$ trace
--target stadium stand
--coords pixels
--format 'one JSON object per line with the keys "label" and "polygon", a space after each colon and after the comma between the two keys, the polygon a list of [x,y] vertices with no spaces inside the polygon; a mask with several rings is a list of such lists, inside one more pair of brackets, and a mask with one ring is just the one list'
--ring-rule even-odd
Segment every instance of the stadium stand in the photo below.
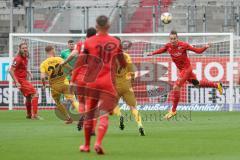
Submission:
{"label": "stadium stand", "polygon": [[[48,0],[42,1],[32,0],[33,14],[33,33],[42,33],[46,32],[51,33],[83,33],[88,27],[93,26],[97,15],[104,14],[109,16],[112,24],[111,31],[112,33],[149,32],[153,32],[154,28],[156,32],[168,32],[173,29],[176,29],[180,32],[230,32],[234,31],[238,36],[240,32],[240,24],[239,20],[240,14],[239,0],[233,0],[229,1],[223,0],[183,0],[179,1],[175,0],[83,0],[79,1],[75,0],[68,1],[52,0]],[[10,23],[9,22],[10,0],[0,0],[0,53],[8,53],[8,36]],[[13,32],[20,33],[28,32],[28,28],[27,24],[28,18],[26,9],[29,5],[29,1],[23,1],[23,3],[14,8],[14,15]],[[159,19],[161,13],[165,12],[166,10],[173,14],[173,21],[167,25],[163,25]],[[155,6],[155,13],[153,13],[153,6]],[[155,27],[152,25],[155,19]]]}

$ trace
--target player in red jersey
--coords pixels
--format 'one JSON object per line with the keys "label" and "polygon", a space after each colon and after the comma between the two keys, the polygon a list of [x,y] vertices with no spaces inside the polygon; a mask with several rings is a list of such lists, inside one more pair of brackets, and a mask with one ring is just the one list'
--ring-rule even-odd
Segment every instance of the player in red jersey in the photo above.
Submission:
{"label": "player in red jersey", "polygon": [[[84,83],[82,79],[83,79],[83,76],[86,70],[86,67],[81,66],[80,68],[78,64],[81,63],[82,59],[81,55],[83,46],[84,46],[82,41],[79,41],[76,45],[74,49],[68,57],[61,65],[64,65],[70,62],[74,57],[78,57],[77,61],[74,63],[76,64],[72,72],[72,78],[71,82],[78,85],[85,85],[82,83]],[[89,38],[95,35],[96,35],[96,29],[92,27],[91,27],[87,29],[86,39],[87,38]]]}
{"label": "player in red jersey", "polygon": [[198,54],[199,54],[203,53],[206,49],[210,47],[212,45],[208,44],[201,48],[196,48],[192,46],[185,42],[179,41],[178,39],[177,32],[175,31],[171,31],[170,36],[169,34],[170,42],[165,45],[161,48],[147,55],[150,56],[167,52],[169,53],[173,61],[176,65],[179,70],[179,75],[177,80],[173,88],[173,96],[172,101],[173,105],[172,108],[165,116],[166,119],[169,119],[176,115],[176,110],[178,103],[180,99],[180,90],[183,85],[187,81],[191,83],[195,86],[204,87],[208,87],[217,88],[220,94],[222,95],[223,90],[222,88],[222,84],[220,83],[208,82],[210,81],[204,80],[198,81],[195,74],[193,73],[189,58],[188,59],[187,52],[188,50],[192,51]]}
{"label": "player in red jersey", "polygon": [[[16,85],[16,86],[22,93],[26,98],[26,102],[25,103],[27,111],[27,115],[26,118],[31,119],[39,119],[39,116],[37,115],[38,109],[38,94],[33,86],[27,79],[28,75],[32,78],[32,76],[31,72],[27,69],[28,61],[28,47],[26,43],[21,43],[19,46],[19,50],[16,57],[14,59],[9,72],[13,79]],[[33,114],[32,112],[33,109]]]}
{"label": "player in red jersey", "polygon": [[84,123],[85,143],[84,145],[80,146],[80,151],[85,152],[90,152],[90,143],[91,135],[93,124],[93,119],[99,116],[99,122],[97,135],[95,144],[94,148],[97,154],[104,154],[102,147],[102,141],[107,131],[108,125],[108,113],[112,111],[116,105],[117,101],[117,94],[114,83],[116,68],[116,64],[117,60],[120,65],[124,68],[126,65],[122,52],[120,43],[117,39],[113,37],[108,35],[108,31],[110,26],[107,16],[99,16],[96,20],[96,28],[98,32],[97,35],[87,39],[84,43],[84,54],[83,59],[87,65],[87,70],[84,76],[84,80],[87,84],[84,90],[83,95],[88,97],[87,100],[87,105],[88,104],[85,108],[85,113],[91,113],[86,115]]}
{"label": "player in red jersey", "polygon": [[[79,66],[79,63],[82,63],[82,53],[83,43],[84,42],[80,41],[76,44],[75,48],[68,57],[61,65],[64,65],[71,61],[74,57],[78,57],[78,58],[75,63],[74,68],[72,72],[72,76],[70,84],[72,85],[70,86],[76,89],[76,90],[81,86],[85,86],[86,84],[83,80],[84,74],[86,71],[87,70],[86,65],[84,66]],[[84,112],[85,102],[85,96],[77,94],[77,95],[79,102],[79,112],[82,113]],[[91,27],[87,29],[86,38],[87,39],[95,35],[96,35],[96,29],[92,27]],[[78,124],[78,128],[79,132],[82,128],[83,124],[83,119],[80,119]],[[94,120],[93,124],[93,128],[92,135],[95,135],[95,131],[94,129],[96,125],[96,120]]]}

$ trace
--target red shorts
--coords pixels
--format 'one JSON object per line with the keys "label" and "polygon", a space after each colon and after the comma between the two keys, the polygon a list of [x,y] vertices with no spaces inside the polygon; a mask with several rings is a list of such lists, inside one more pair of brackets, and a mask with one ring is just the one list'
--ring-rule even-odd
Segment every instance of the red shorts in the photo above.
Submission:
{"label": "red shorts", "polygon": [[[110,94],[103,92],[97,92],[92,95],[94,93],[90,91],[90,92],[91,93],[87,94],[85,106],[85,120],[90,120],[95,119],[108,114],[111,113],[117,104],[117,97],[114,96]],[[85,90],[88,92],[89,92],[89,89]]]}
{"label": "red shorts", "polygon": [[78,97],[79,101],[82,101],[85,95],[84,91],[85,89],[86,84],[82,79],[81,77],[76,77],[72,82],[73,86],[72,87],[74,88],[74,92],[77,97]]}
{"label": "red shorts", "polygon": [[29,95],[37,93],[36,92],[36,90],[30,82],[24,79],[19,79],[18,82],[19,82],[21,86],[20,90],[25,97],[29,96]]}
{"label": "red shorts", "polygon": [[192,82],[190,81],[195,80],[197,79],[195,74],[192,72],[192,68],[190,66],[189,68],[181,70],[179,73],[177,81],[176,80],[176,85],[180,87],[182,87],[186,81]]}

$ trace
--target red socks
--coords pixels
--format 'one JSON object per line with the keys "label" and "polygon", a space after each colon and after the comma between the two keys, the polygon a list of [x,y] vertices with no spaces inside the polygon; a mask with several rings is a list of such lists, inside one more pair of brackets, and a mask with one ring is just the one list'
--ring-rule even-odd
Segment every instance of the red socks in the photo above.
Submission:
{"label": "red socks", "polygon": [[81,96],[78,96],[79,104],[79,113],[83,113],[85,110],[85,97]]}
{"label": "red socks", "polygon": [[217,88],[218,87],[217,83],[212,82],[205,80],[201,80],[199,85],[200,87],[204,87]]}
{"label": "red socks", "polygon": [[[172,104],[173,104],[172,108],[172,112],[175,112],[177,108],[178,102],[179,104],[180,96],[180,90],[173,90]],[[201,80],[199,86],[202,87],[207,87],[216,88],[218,87],[217,83],[211,82],[207,80]]]}
{"label": "red socks", "polygon": [[32,100],[31,105],[32,103],[33,110],[33,114],[36,115],[37,115],[38,109],[38,97],[33,97]]}
{"label": "red socks", "polygon": [[173,104],[172,108],[172,112],[175,112],[179,101],[180,99],[180,91],[178,90],[173,90],[173,95],[172,102]]}
{"label": "red socks", "polygon": [[93,124],[92,133],[95,133],[95,131],[97,123],[97,119],[93,119]]}
{"label": "red socks", "polygon": [[[99,123],[97,136],[96,141],[96,143],[94,144],[101,145],[103,139],[107,131],[108,127],[108,116],[106,115],[101,117],[100,118]],[[95,130],[95,128],[97,121],[97,119],[93,119],[95,120],[90,120],[84,121],[84,126],[85,142],[85,146],[90,146],[91,132],[92,134]]]}
{"label": "red socks", "polygon": [[85,142],[85,146],[90,146],[90,142],[92,129],[93,125],[93,120],[86,120],[88,121],[84,121],[84,128]]}
{"label": "red socks", "polygon": [[100,118],[99,123],[97,136],[95,145],[101,145],[103,139],[107,131],[108,127],[108,117],[109,116],[105,115],[101,117]]}
{"label": "red socks", "polygon": [[27,101],[26,99],[25,105],[27,110],[27,115],[30,116],[31,119],[31,101]]}

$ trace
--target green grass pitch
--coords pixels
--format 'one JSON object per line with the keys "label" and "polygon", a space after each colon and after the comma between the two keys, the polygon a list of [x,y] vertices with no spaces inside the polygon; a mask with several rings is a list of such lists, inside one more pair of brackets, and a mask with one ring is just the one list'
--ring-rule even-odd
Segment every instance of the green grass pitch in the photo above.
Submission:
{"label": "green grass pitch", "polygon": [[[118,125],[118,118],[113,115],[110,119],[110,126],[107,135],[103,142],[103,146],[107,155],[99,156],[92,149],[90,153],[79,153],[79,144],[83,144],[83,132],[78,132],[75,124],[71,125],[64,125],[62,121],[58,120],[54,114],[54,111],[41,111],[40,113],[44,120],[40,121],[26,120],[24,111],[0,111],[0,159],[5,160],[60,160],[96,160],[100,159],[109,160],[134,160],[132,159],[142,160],[156,159],[169,160],[240,160],[240,112],[191,112],[191,116],[189,112],[179,112],[178,120],[164,121],[159,118],[160,112],[141,112],[144,121],[143,122],[146,133],[145,137],[139,136],[135,122],[128,117],[128,121],[126,123],[126,127],[124,131],[119,130]],[[92,144],[94,143],[95,137],[92,140]]]}

